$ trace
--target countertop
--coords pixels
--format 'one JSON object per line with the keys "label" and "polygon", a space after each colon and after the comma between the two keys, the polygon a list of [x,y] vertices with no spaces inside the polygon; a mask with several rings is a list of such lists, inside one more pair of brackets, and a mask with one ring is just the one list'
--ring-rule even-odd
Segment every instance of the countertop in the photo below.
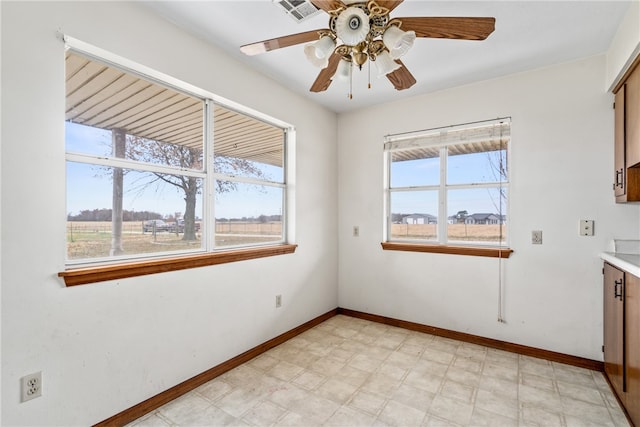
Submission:
{"label": "countertop", "polygon": [[635,276],[640,277],[640,254],[628,254],[609,252],[601,252],[601,258],[610,264]]}
{"label": "countertop", "polygon": [[635,276],[640,277],[640,240],[614,240],[611,244],[607,251],[602,252],[600,257],[605,261],[620,269],[630,273]]}

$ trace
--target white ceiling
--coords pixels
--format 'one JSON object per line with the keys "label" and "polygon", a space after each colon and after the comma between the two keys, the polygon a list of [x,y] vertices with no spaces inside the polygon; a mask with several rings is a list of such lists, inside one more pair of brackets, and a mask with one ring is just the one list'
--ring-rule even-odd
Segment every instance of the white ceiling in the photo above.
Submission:
{"label": "white ceiling", "polygon": [[371,70],[372,89],[367,89],[367,68],[353,74],[353,99],[347,99],[348,82],[334,81],[324,93],[313,93],[308,91],[319,71],[305,60],[302,44],[248,57],[238,50],[241,45],[290,34],[328,27],[328,15],[323,12],[300,23],[295,22],[270,0],[219,1],[146,1],[142,4],[184,29],[220,47],[239,60],[296,92],[336,112],[343,112],[360,108],[373,104],[384,103],[421,94],[599,54],[607,50],[615,33],[631,2],[614,0],[596,1],[556,1],[452,1],[406,0],[391,13],[391,17],[426,16],[491,16],[496,18],[496,30],[484,41],[451,40],[419,38],[402,60],[418,82],[412,87],[403,91],[396,91],[387,78],[375,78],[375,66]]}

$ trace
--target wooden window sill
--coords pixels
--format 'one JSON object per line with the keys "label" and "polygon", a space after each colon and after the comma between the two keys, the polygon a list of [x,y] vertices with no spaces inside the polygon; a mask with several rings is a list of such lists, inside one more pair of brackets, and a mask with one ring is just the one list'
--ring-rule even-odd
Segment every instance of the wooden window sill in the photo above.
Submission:
{"label": "wooden window sill", "polygon": [[159,259],[122,264],[80,268],[66,270],[57,274],[63,278],[66,286],[80,285],[152,274],[213,265],[293,253],[298,246],[294,244],[282,244],[282,245],[232,250],[189,256]]}
{"label": "wooden window sill", "polygon": [[469,246],[432,245],[428,244],[398,243],[394,242],[383,242],[381,243],[383,250],[407,251],[416,252],[437,253],[474,256],[504,258],[509,258],[513,250],[508,248],[473,247]]}

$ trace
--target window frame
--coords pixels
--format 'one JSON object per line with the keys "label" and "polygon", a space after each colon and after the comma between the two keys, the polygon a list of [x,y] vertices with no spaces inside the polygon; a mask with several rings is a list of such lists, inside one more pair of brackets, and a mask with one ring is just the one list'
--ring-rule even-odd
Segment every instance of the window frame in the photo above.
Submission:
{"label": "window frame", "polygon": [[[505,241],[494,244],[480,244],[476,242],[450,241],[448,234],[449,216],[447,212],[449,191],[458,190],[492,188],[509,190],[511,177],[511,117],[505,117],[492,120],[488,120],[386,136],[384,147],[384,218],[383,233],[384,239],[381,245],[383,250],[392,250],[492,257],[507,258],[514,252],[509,246],[510,233],[509,228],[509,213],[510,193],[506,198],[503,216],[507,217],[506,225],[507,229]],[[463,140],[448,142],[446,136],[438,141],[437,133],[444,135],[450,130],[470,130],[485,125],[506,123],[509,127],[508,139],[505,144],[507,168],[506,179],[497,181],[447,184],[449,147],[469,143]],[[437,219],[437,239],[397,239],[391,237],[392,219],[392,194],[411,191],[436,191],[438,196]],[[392,187],[392,153],[402,151],[409,151],[420,147],[426,147],[438,151],[439,166],[439,182],[434,184]],[[435,137],[436,141],[422,144],[416,142],[405,144],[401,141],[414,141],[427,137]]]}
{"label": "window frame", "polygon": [[[200,248],[148,254],[134,254],[123,256],[73,260],[67,258],[67,238],[64,243],[65,270],[58,273],[68,286],[183,269],[278,255],[295,252],[294,212],[295,142],[296,134],[294,126],[209,92],[107,51],[68,36],[64,35],[65,52],[69,51],[159,85],[203,101],[203,161],[202,170],[159,165],[126,159],[69,151],[65,148],[65,164],[72,162],[150,172],[160,172],[203,179],[202,198],[202,243]],[[282,182],[264,179],[231,175],[214,171],[215,142],[214,137],[214,109],[215,105],[282,130],[283,134]],[[279,188],[282,192],[282,224],[281,237],[278,241],[222,246],[215,245],[216,226],[215,207],[216,179],[255,185]]]}

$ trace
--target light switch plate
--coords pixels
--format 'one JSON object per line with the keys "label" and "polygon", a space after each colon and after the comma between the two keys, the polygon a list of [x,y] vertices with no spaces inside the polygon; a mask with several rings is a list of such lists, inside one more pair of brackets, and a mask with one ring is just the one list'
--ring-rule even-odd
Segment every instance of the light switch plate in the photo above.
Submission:
{"label": "light switch plate", "polygon": [[580,235],[583,236],[593,236],[594,234],[594,221],[592,220],[581,220],[580,223]]}

